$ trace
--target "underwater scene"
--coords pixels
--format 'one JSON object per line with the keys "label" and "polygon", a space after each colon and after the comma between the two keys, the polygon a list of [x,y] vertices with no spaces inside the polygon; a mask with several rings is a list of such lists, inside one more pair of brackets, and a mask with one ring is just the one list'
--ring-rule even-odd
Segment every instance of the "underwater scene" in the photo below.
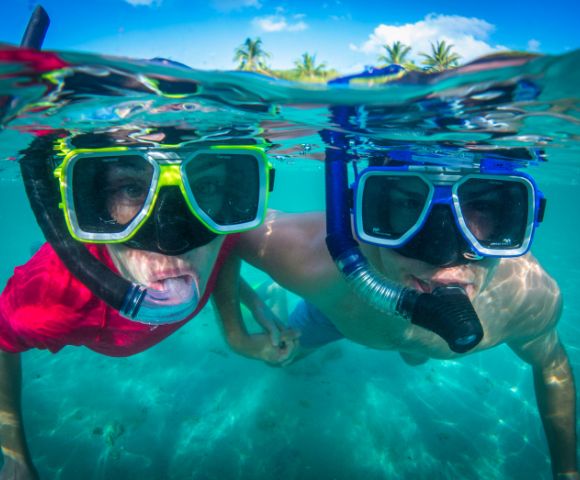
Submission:
{"label": "underwater scene", "polygon": [[[127,357],[107,357],[85,348],[68,346],[56,354],[38,349],[23,353],[23,414],[30,450],[42,479],[103,479],[178,480],[185,479],[551,479],[550,457],[536,404],[531,368],[504,345],[458,358],[408,365],[396,351],[372,349],[345,339],[330,344],[295,363],[278,369],[238,355],[227,346],[210,303],[194,319],[148,351]],[[580,50],[559,56],[495,55],[440,74],[412,72],[386,82],[331,85],[290,82],[244,72],[204,71],[168,64],[69,52],[38,52],[3,46],[0,50],[0,219],[2,234],[0,285],[3,289],[16,267],[25,263],[45,241],[28,202],[19,167],[20,154],[37,138],[53,133],[80,148],[99,144],[98,135],[107,136],[107,146],[211,143],[236,144],[249,139],[267,145],[267,155],[277,172],[268,208],[289,212],[323,211],[325,207],[324,132],[336,132],[349,141],[349,154],[362,159],[405,148],[434,153],[453,167],[470,165],[477,151],[494,152],[532,176],[547,198],[546,215],[534,238],[533,253],[561,288],[564,301],[558,331],[577,377],[580,368],[580,252],[575,235],[580,233],[580,67]],[[269,279],[266,274],[244,263],[242,273],[253,287]],[[509,154],[523,147],[542,153],[522,160]],[[291,307],[299,299],[290,293]]]}

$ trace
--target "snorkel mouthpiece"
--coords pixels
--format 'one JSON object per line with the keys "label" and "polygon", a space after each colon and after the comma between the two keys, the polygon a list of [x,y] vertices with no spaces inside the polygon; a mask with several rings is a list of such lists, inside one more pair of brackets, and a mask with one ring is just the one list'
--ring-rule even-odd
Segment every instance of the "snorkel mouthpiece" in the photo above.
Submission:
{"label": "snorkel mouthpiece", "polygon": [[402,295],[398,310],[401,314],[410,318],[412,324],[420,326],[434,332],[446,341],[450,349],[457,353],[465,353],[479,344],[484,334],[480,321],[464,289],[458,286],[443,286],[434,289],[430,294],[417,292],[409,289]]}
{"label": "snorkel mouthpiece", "polygon": [[194,313],[198,306],[200,298],[200,292],[196,283],[193,294],[187,302],[179,303],[173,302],[170,292],[152,289],[143,287],[137,284],[133,283],[131,288],[128,290],[123,304],[119,311],[125,317],[137,322],[152,325],[160,325],[176,323],[184,320],[188,318]]}
{"label": "snorkel mouthpiece", "polygon": [[457,353],[464,353],[475,347],[483,337],[483,330],[478,317],[465,291],[460,286],[444,286],[434,289],[432,293],[421,293],[391,281],[374,269],[358,248],[354,247],[337,256],[335,263],[353,289],[359,296],[376,309],[389,315],[396,314],[408,320],[413,324],[429,330],[438,335],[446,342],[451,350]]}

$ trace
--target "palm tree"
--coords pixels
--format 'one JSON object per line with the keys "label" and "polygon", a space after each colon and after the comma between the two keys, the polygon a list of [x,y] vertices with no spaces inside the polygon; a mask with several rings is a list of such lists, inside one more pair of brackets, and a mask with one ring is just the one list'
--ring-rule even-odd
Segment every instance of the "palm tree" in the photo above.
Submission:
{"label": "palm tree", "polygon": [[234,61],[239,62],[237,68],[241,70],[252,71],[262,71],[267,70],[266,59],[270,57],[269,53],[264,51],[262,47],[262,41],[259,37],[254,40],[247,38],[244,43],[237,48],[235,52]]}
{"label": "palm tree", "polygon": [[407,56],[411,52],[411,47],[406,45],[399,41],[395,41],[392,45],[382,45],[386,50],[386,54],[379,55],[378,60],[380,62],[384,62],[388,64],[392,64],[403,65]]}
{"label": "palm tree", "polygon": [[326,65],[324,62],[316,66],[316,56],[308,53],[303,53],[301,59],[295,61],[296,71],[300,77],[307,77],[324,76],[326,73]]}
{"label": "palm tree", "polygon": [[429,66],[433,71],[442,71],[458,65],[458,61],[461,57],[456,53],[451,51],[453,45],[447,45],[445,41],[441,40],[436,42],[436,44],[431,43],[431,47],[432,51],[431,55],[420,53],[421,56],[425,57],[422,64]]}

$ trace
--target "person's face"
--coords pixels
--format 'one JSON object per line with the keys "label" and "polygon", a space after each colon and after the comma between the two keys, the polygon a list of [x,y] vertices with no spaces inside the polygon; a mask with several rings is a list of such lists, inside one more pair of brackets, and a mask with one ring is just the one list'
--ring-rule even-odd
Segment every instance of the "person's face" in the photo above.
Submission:
{"label": "person's face", "polygon": [[[122,244],[109,244],[108,248],[115,264],[122,276],[128,280],[156,290],[165,290],[164,283],[168,278],[182,282],[184,295],[193,290],[188,288],[192,285],[198,285],[201,292],[205,290],[206,284],[212,271],[225,236],[220,235],[209,243],[180,255],[170,255],[139,249],[131,248]],[[107,209],[113,220],[121,224],[127,224],[139,213],[143,206],[150,188],[153,167],[146,163],[132,164],[127,162],[122,165],[116,164],[110,165],[105,173],[106,186],[104,190]],[[219,212],[222,207],[224,199],[224,190],[225,166],[208,163],[201,163],[193,168],[188,169],[188,178],[192,192],[201,208],[210,216],[214,212]],[[172,222],[166,224],[171,227]]]}
{"label": "person's face", "polygon": [[[150,188],[153,169],[149,164],[142,162],[138,164],[131,164],[127,162],[127,164],[115,164],[108,167],[105,173],[105,183],[104,194],[106,198],[106,207],[113,220],[122,225],[126,225],[139,213],[143,206]],[[217,164],[209,162],[201,162],[187,170],[188,181],[196,201],[208,215],[218,214],[224,205],[225,189],[226,168],[224,164]]]}
{"label": "person's face", "polygon": [[419,260],[402,256],[392,249],[363,244],[362,248],[372,264],[391,280],[424,293],[431,293],[437,286],[456,285],[461,286],[466,292],[472,302],[485,288],[493,277],[496,268],[499,263],[499,259],[489,257],[482,260],[449,267],[442,267],[434,266]]}

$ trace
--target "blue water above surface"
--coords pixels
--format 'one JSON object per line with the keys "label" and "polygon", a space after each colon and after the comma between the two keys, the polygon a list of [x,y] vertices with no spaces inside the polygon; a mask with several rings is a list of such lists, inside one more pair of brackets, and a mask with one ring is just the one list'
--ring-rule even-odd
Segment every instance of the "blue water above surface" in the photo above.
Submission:
{"label": "blue water above surface", "polygon": [[[359,479],[551,479],[547,448],[535,402],[530,368],[504,346],[453,361],[430,361],[416,368],[404,364],[397,353],[372,350],[345,340],[329,345],[296,364],[279,370],[236,355],[224,343],[209,304],[199,316],[153,349],[130,358],[108,358],[83,348],[68,347],[55,355],[40,350],[24,353],[24,413],[30,448],[43,478],[52,479]],[[559,331],[577,376],[580,369],[580,249],[577,245],[580,234],[580,98],[580,50],[560,57],[540,57],[515,66],[497,65],[485,69],[411,78],[383,86],[342,88],[288,83],[241,73],[187,70],[68,52],[57,57],[70,65],[41,76],[37,68],[20,60],[0,64],[0,98],[11,98],[0,111],[4,129],[0,133],[0,220],[1,227],[0,286],[4,286],[16,266],[25,262],[44,240],[26,199],[17,164],[18,151],[31,143],[33,131],[65,129],[69,134],[128,129],[138,133],[170,126],[194,142],[251,137],[266,139],[273,144],[269,153],[278,171],[270,207],[296,212],[324,209],[323,144],[317,132],[324,128],[356,133],[361,140],[351,148],[362,157],[400,145],[453,145],[467,149],[531,147],[545,148],[548,161],[532,164],[525,170],[534,176],[549,201],[545,220],[537,232],[533,252],[561,287],[565,301]],[[346,105],[352,113],[347,128],[336,123],[332,110]],[[176,96],[169,90],[177,79],[189,82],[188,93]],[[263,280],[265,275],[246,266],[243,271],[252,284]],[[470,158],[449,158],[450,164],[468,162]]]}

